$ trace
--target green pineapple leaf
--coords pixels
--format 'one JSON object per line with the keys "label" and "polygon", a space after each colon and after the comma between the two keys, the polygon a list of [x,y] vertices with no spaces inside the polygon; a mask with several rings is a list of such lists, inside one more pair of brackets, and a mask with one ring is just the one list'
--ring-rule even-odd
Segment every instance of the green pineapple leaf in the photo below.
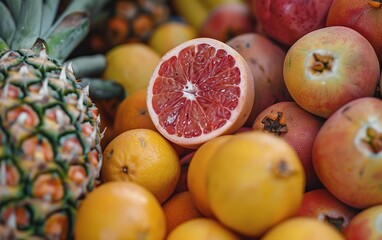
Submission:
{"label": "green pineapple leaf", "polygon": [[[13,19],[17,19],[17,18],[19,15],[20,11],[23,1],[24,0],[5,0],[5,2],[9,9],[11,14],[12,14],[13,18]],[[2,17],[4,17],[3,15]]]}
{"label": "green pineapple leaf", "polygon": [[1,52],[5,50],[9,50],[9,47],[5,40],[4,41],[1,37],[0,40],[0,52]]}
{"label": "green pineapple leaf", "polygon": [[16,28],[15,22],[9,9],[5,6],[3,2],[0,2],[0,14],[1,18],[0,25],[0,36],[9,46]]}
{"label": "green pineapple leaf", "polygon": [[40,35],[42,36],[49,31],[49,30],[52,26],[54,20],[59,6],[60,0],[43,0],[43,4],[42,11],[43,20],[41,24],[41,33]]}
{"label": "green pineapple leaf", "polygon": [[102,8],[106,5],[105,4],[112,0],[96,0],[98,1],[92,0],[72,0],[69,5],[65,8],[64,12],[59,16],[58,17],[54,24],[52,28],[43,35],[41,36],[46,39],[46,36],[51,34],[51,33],[64,18],[71,14],[75,12],[85,12],[90,15],[89,16],[89,20],[93,15],[95,16],[102,12]]}
{"label": "green pineapple leaf", "polygon": [[93,76],[97,76],[101,75],[104,70],[106,66],[106,56],[103,54],[95,54],[93,55],[81,56],[69,59],[68,59],[63,63],[66,64],[71,64],[72,66],[73,72],[76,77],[76,78],[80,78]]}
{"label": "green pineapple leaf", "polygon": [[88,34],[90,27],[90,21],[87,13],[83,12],[75,12],[68,15],[64,18],[62,20],[44,40],[45,40],[47,44],[48,54],[50,57],[55,59],[61,63],[66,59],[77,46],[86,36]]}
{"label": "green pineapple leaf", "polygon": [[21,8],[19,12],[17,24],[16,23],[17,30],[12,41],[11,48],[14,49],[28,48],[32,47],[37,38],[40,36],[41,23],[42,19],[42,0],[23,0],[22,3]]}
{"label": "green pineapple leaf", "polygon": [[80,1],[72,1],[67,8],[66,8],[61,17],[65,17],[65,16],[74,12],[81,11],[85,11],[92,15],[101,11],[103,6],[108,2],[111,0],[96,0],[98,1],[90,0],[82,0]]}
{"label": "green pineapple leaf", "polygon": [[84,88],[88,85],[89,85],[89,95],[91,99],[110,99],[115,98],[119,100],[123,100],[126,96],[125,90],[124,89],[122,85],[118,83],[111,80],[107,80],[98,78],[82,78],[80,83],[79,81],[80,86]]}

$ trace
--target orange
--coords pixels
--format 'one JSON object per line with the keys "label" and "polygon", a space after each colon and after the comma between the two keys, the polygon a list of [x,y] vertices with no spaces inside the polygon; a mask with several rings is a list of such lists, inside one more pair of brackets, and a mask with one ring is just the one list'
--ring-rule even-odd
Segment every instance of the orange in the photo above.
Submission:
{"label": "orange", "polygon": [[188,191],[184,191],[171,196],[162,206],[166,217],[167,229],[168,234],[176,227],[182,223],[196,218],[202,217],[202,214],[198,210],[194,204]]}
{"label": "orange", "polygon": [[336,240],[345,240],[345,238],[340,232],[327,222],[312,218],[304,217],[294,217],[276,225],[265,234],[260,240],[278,240],[282,239],[305,240],[321,240],[325,239]]}
{"label": "orange", "polygon": [[235,132],[245,123],[252,109],[255,94],[253,77],[246,60],[235,50],[225,43],[211,38],[194,38],[178,45],[163,56],[153,73],[148,86],[147,103],[150,116],[154,124],[160,133],[172,142],[184,147],[196,149],[204,143],[218,136]]}
{"label": "orange", "polygon": [[187,182],[188,188],[194,203],[199,210],[204,216],[208,217],[212,217],[213,215],[208,202],[206,184],[206,168],[210,161],[211,157],[218,147],[219,147],[225,142],[233,136],[231,135],[224,135],[215,138],[205,143],[198,148],[192,158],[189,165],[187,175]]}
{"label": "orange", "polygon": [[215,220],[206,218],[199,218],[193,219],[188,221],[181,224],[172,231],[168,236],[167,240],[226,240],[237,240],[241,239],[234,233],[230,230],[225,227]]}
{"label": "orange", "polygon": [[114,133],[117,135],[125,131],[138,128],[144,128],[148,129],[157,130],[156,129],[149,115],[147,110],[146,99],[147,93],[146,89],[141,89],[126,97],[121,103],[118,107],[116,113],[114,121]]}
{"label": "orange", "polygon": [[207,198],[214,216],[221,222],[228,227],[244,235],[255,237],[259,236],[274,225],[296,214],[302,203],[305,185],[305,177],[302,164],[295,150],[282,138],[266,133],[254,130],[236,134],[221,145],[212,156],[206,170],[207,186]]}
{"label": "orange", "polygon": [[190,25],[184,22],[173,21],[169,21],[163,23],[156,28],[153,32],[148,42],[148,44],[162,56],[167,52],[178,45],[188,40],[195,38],[197,34],[196,30]]}
{"label": "orange", "polygon": [[142,43],[124,43],[114,47],[107,52],[106,55],[107,64],[102,76],[105,80],[113,80],[124,87],[126,95],[131,95],[137,90],[146,88],[150,79],[150,77],[159,61],[160,56],[157,52],[147,45]]}
{"label": "orange", "polygon": [[80,204],[76,218],[74,229],[75,239],[107,240],[111,239],[116,240],[134,240],[138,239],[155,240],[161,240],[165,238],[166,229],[165,216],[160,204],[154,196],[147,190],[141,186],[132,182],[114,181],[116,182],[105,183],[94,189]]}
{"label": "orange", "polygon": [[170,143],[161,135],[156,131],[149,129],[134,129],[123,132],[112,140],[103,151],[103,162],[101,170],[101,179],[105,182],[119,180],[129,181],[137,183],[146,188],[156,196],[162,204],[173,192],[178,182],[180,175],[180,163],[178,155]]}

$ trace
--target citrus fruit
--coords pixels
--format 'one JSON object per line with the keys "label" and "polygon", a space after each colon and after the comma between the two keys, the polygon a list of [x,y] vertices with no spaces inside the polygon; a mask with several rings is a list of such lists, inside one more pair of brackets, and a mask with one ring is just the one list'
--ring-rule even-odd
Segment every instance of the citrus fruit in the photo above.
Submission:
{"label": "citrus fruit", "polygon": [[239,236],[238,236],[228,229],[215,220],[206,218],[199,218],[193,219],[188,221],[181,224],[172,231],[168,236],[167,240],[180,240],[178,239],[187,240],[240,240]]}
{"label": "citrus fruit", "polygon": [[196,218],[203,217],[203,216],[199,211],[194,204],[188,191],[184,191],[171,196],[162,206],[165,214],[167,227],[167,232],[170,232],[176,227],[182,223]]}
{"label": "citrus fruit", "polygon": [[301,205],[305,186],[304,169],[296,152],[284,139],[267,133],[253,130],[236,134],[221,145],[212,156],[206,169],[207,187],[207,198],[214,216],[225,225],[244,235],[258,237],[275,224],[297,213]]}
{"label": "citrus fruit", "polygon": [[253,106],[255,90],[252,74],[246,61],[238,52],[223,42],[209,38],[196,38],[182,43],[165,54],[161,59],[153,73],[148,86],[147,103],[150,116],[154,124],[160,133],[172,142],[188,148],[196,148],[205,142],[220,135],[232,133],[241,127],[246,121]]}
{"label": "citrus fruit", "polygon": [[233,136],[231,135],[222,135],[210,140],[199,147],[195,152],[190,162],[188,169],[187,178],[187,182],[188,188],[194,203],[199,210],[204,216],[209,217],[213,216],[208,202],[206,184],[206,168],[210,161],[211,157],[218,147],[219,147],[225,142]]}
{"label": "citrus fruit", "polygon": [[139,184],[151,191],[158,199],[162,203],[172,194],[177,184],[180,174],[180,166],[179,157],[170,143],[156,131],[149,129],[134,129],[123,132],[113,139],[106,147],[103,152],[103,162],[101,170],[101,179],[105,182],[118,180],[131,181]]}
{"label": "citrus fruit", "polygon": [[136,240],[134,239],[160,240],[164,239],[166,232],[165,216],[160,204],[153,194],[141,186],[132,182],[120,181],[105,183],[96,188],[81,202],[76,218],[74,229],[75,239],[90,239],[94,240],[113,239],[127,239]]}
{"label": "citrus fruit", "polygon": [[324,239],[337,240],[345,240],[345,239],[338,230],[327,222],[321,221],[317,219],[306,217],[294,217],[287,220],[275,226],[266,233],[260,240],[278,240],[282,239],[305,240],[320,240]]}
{"label": "citrus fruit", "polygon": [[150,77],[159,61],[160,56],[157,52],[147,45],[142,43],[125,43],[115,46],[106,53],[107,64],[102,76],[105,80],[112,80],[120,84],[125,89],[126,95],[129,95],[140,89],[147,87]]}
{"label": "citrus fruit", "polygon": [[141,89],[128,96],[121,102],[116,111],[114,122],[114,134],[118,135],[119,134],[125,131],[133,129],[142,128],[156,130],[156,129],[148,113],[147,108],[146,99],[147,93],[146,89]]}
{"label": "citrus fruit", "polygon": [[184,22],[174,21],[169,21],[163,23],[156,28],[149,39],[148,44],[162,56],[167,52],[178,45],[188,40],[195,38],[197,34],[196,30],[190,25]]}

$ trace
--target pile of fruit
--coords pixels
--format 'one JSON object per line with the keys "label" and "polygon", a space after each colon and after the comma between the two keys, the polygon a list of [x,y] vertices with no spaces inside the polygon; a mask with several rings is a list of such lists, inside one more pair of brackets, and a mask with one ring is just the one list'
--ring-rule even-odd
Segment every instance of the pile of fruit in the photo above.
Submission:
{"label": "pile of fruit", "polygon": [[207,240],[211,239],[308,240],[367,240],[382,238],[381,222],[382,212],[382,0],[374,0],[120,0],[54,0],[44,1],[0,0],[0,235],[0,239],[58,239]]}

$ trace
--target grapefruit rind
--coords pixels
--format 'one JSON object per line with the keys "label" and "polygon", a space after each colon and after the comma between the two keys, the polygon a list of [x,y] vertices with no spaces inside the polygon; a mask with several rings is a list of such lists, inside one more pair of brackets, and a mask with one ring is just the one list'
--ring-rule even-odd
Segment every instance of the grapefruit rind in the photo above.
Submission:
{"label": "grapefruit rind", "polygon": [[[156,128],[165,138],[174,143],[187,148],[196,148],[205,142],[211,139],[224,134],[231,134],[240,128],[247,120],[252,109],[254,102],[255,89],[253,77],[249,67],[246,61],[238,52],[228,45],[218,40],[210,38],[196,38],[180,44],[163,55],[159,63],[155,69],[148,84],[147,105],[149,114]],[[179,134],[175,131],[169,132],[161,122],[164,117],[166,117],[174,121],[176,117],[169,114],[166,116],[159,116],[158,107],[153,105],[158,105],[158,97],[154,95],[157,90],[158,81],[176,81],[173,79],[167,79],[159,78],[162,71],[163,64],[178,56],[181,51],[192,46],[198,46],[206,44],[215,48],[217,53],[220,50],[224,50],[229,58],[233,58],[234,64],[234,68],[239,69],[239,81],[237,84],[240,93],[237,97],[237,104],[233,107],[229,109],[231,115],[225,121],[222,125],[207,132],[202,129],[202,133],[195,136],[184,136],[184,133]],[[198,90],[188,81],[184,84],[183,82],[183,90],[187,88],[193,90],[188,92],[181,91],[168,98],[181,98],[185,97],[191,102],[196,103],[194,94],[197,94]],[[170,88],[177,87],[167,83]],[[187,127],[192,128],[192,126],[183,126],[183,130]],[[191,113],[183,109],[186,114]],[[216,99],[208,99],[212,101]]]}

